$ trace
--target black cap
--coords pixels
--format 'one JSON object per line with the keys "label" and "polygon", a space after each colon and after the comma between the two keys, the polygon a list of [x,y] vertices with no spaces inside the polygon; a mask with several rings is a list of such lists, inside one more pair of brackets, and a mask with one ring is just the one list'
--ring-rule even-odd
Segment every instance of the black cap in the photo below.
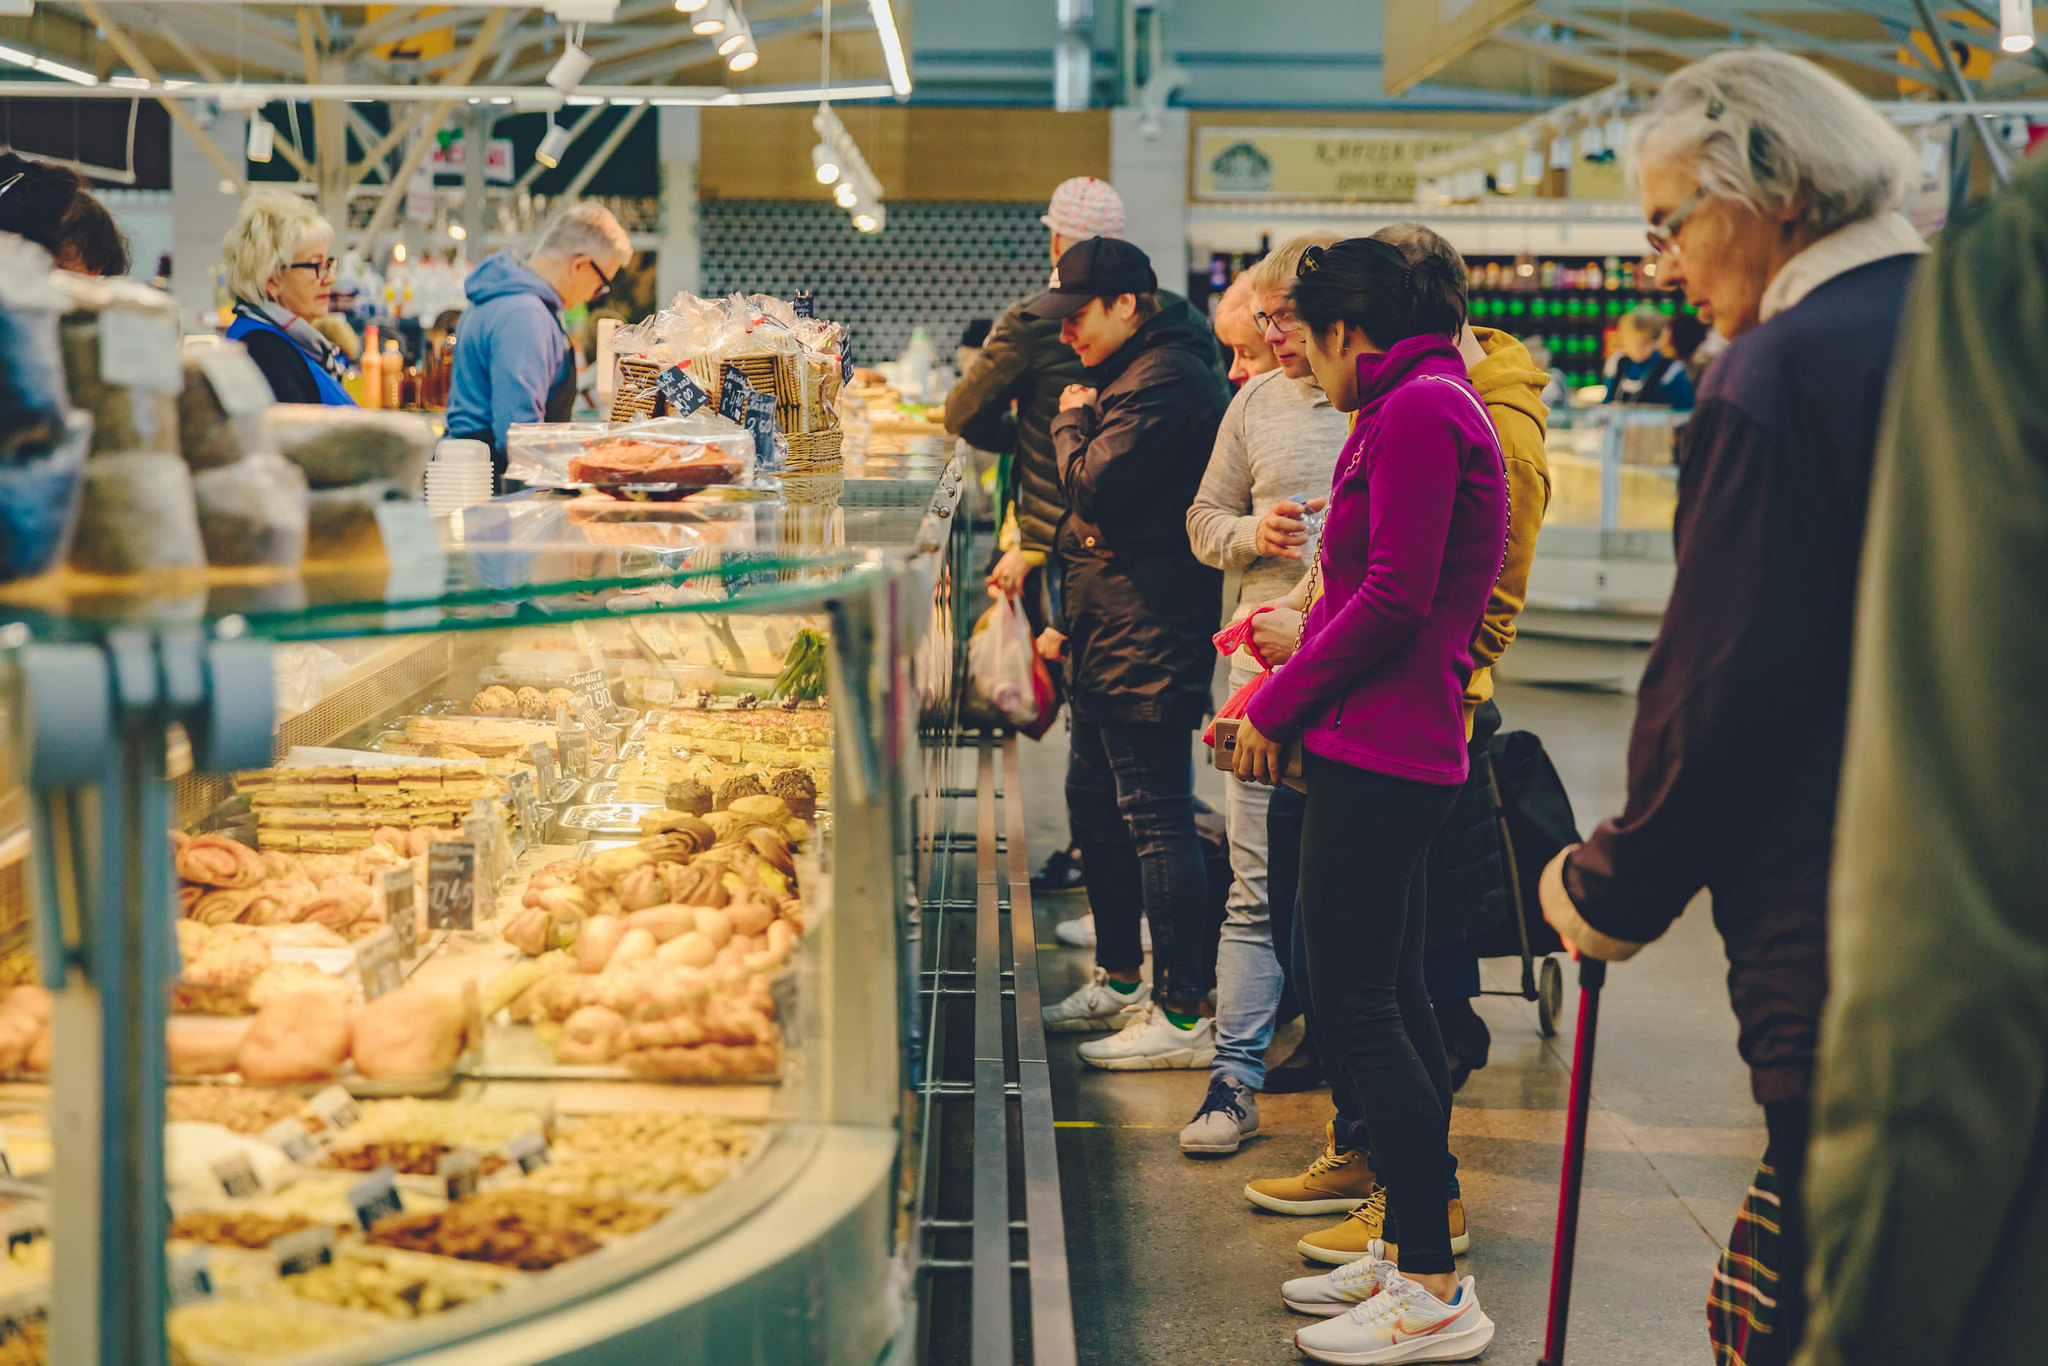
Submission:
{"label": "black cap", "polygon": [[1097,237],[1081,241],[1066,251],[1055,266],[1048,291],[1024,307],[1024,313],[1035,318],[1062,319],[1080,311],[1091,298],[1154,292],[1158,289],[1157,277],[1144,251],[1121,239]]}

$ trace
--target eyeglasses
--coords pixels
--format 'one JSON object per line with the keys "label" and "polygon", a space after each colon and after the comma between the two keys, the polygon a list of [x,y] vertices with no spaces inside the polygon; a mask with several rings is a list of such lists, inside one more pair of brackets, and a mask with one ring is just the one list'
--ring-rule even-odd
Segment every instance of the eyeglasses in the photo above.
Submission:
{"label": "eyeglasses", "polygon": [[27,172],[19,172],[0,184],[0,196],[3,196],[17,184],[26,177]]}
{"label": "eyeglasses", "polygon": [[302,270],[310,272],[319,278],[327,278],[333,275],[337,267],[337,259],[330,256],[320,260],[288,263],[286,270]]}
{"label": "eyeglasses", "polygon": [[1650,225],[1646,230],[1647,239],[1655,256],[1660,259],[1678,252],[1677,237],[1687,220],[1709,197],[1706,187],[1701,187],[1686,198],[1659,223]]}
{"label": "eyeglasses", "polygon": [[1307,247],[1298,261],[1295,273],[1297,279],[1313,274],[1320,269],[1326,249],[1320,244],[1312,244]]}
{"label": "eyeglasses", "polygon": [[1298,318],[1292,316],[1282,317],[1262,311],[1254,311],[1252,318],[1262,334],[1269,329],[1284,334],[1290,334],[1298,329],[1300,325]]}
{"label": "eyeglasses", "polygon": [[609,294],[616,272],[608,276],[593,258],[585,258],[587,263],[600,282],[598,287],[591,296],[590,302],[594,303],[605,298]]}

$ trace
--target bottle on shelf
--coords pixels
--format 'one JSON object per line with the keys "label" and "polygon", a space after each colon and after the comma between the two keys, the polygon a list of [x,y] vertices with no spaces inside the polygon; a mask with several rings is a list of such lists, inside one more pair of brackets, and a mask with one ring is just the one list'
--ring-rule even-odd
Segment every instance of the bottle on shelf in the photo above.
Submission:
{"label": "bottle on shelf", "polygon": [[380,368],[383,390],[383,407],[397,409],[402,407],[401,396],[405,362],[398,341],[393,337],[384,340]]}
{"label": "bottle on shelf", "polygon": [[1551,290],[1558,287],[1559,266],[1555,260],[1545,259],[1540,265],[1538,278],[1542,289]]}
{"label": "bottle on shelf", "polygon": [[384,390],[382,371],[382,354],[379,348],[379,328],[375,323],[365,327],[363,348],[360,363],[362,393],[360,406],[373,409],[382,407]]}
{"label": "bottle on shelf", "polygon": [[1604,272],[1605,276],[1605,288],[1611,291],[1621,288],[1620,277],[1620,262],[1616,256],[1608,256],[1605,260]]}
{"label": "bottle on shelf", "polygon": [[1584,289],[1596,291],[1603,289],[1604,285],[1601,265],[1597,262],[1589,262],[1583,274],[1582,281]]}

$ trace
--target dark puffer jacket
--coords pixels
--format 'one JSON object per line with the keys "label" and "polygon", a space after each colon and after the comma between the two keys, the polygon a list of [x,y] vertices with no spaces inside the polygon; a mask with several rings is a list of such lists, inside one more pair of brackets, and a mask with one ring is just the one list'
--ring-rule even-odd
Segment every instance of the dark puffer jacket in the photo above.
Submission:
{"label": "dark puffer jacket", "polygon": [[1229,396],[1210,363],[1212,339],[1184,306],[1159,313],[1086,379],[1098,389],[1096,403],[1059,413],[1050,428],[1069,512],[1059,529],[1055,547],[1065,573],[1062,601],[1075,718],[1096,723],[1172,722],[1193,727],[1208,710],[1216,654],[1212,643],[1223,576],[1195,559],[1186,533],[1185,516],[1200,484]]}
{"label": "dark puffer jacket", "polygon": [[[1022,299],[1003,312],[983,344],[981,355],[948,394],[944,418],[948,431],[980,449],[998,453],[1015,452],[1016,513],[1022,550],[1049,556],[1066,504],[1051,434],[1060,394],[1069,385],[1088,382],[1076,353],[1060,340],[1060,320],[1027,317]],[[1191,325],[1205,363],[1220,376],[1219,349],[1205,321],[1178,295],[1161,292],[1162,318],[1175,317]]]}

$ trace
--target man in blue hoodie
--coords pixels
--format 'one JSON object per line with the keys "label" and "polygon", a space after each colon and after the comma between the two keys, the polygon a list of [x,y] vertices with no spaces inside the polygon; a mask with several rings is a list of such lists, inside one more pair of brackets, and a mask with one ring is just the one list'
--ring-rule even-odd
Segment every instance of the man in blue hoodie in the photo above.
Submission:
{"label": "man in blue hoodie", "polygon": [[551,221],[528,259],[508,248],[489,255],[465,282],[470,306],[457,323],[454,367],[447,411],[448,436],[483,441],[490,445],[496,475],[501,481],[506,467],[506,429],[512,424],[569,419],[577,388],[575,359],[560,316],[566,310],[602,299],[633,252],[628,236],[609,210],[587,201],[570,207]]}

